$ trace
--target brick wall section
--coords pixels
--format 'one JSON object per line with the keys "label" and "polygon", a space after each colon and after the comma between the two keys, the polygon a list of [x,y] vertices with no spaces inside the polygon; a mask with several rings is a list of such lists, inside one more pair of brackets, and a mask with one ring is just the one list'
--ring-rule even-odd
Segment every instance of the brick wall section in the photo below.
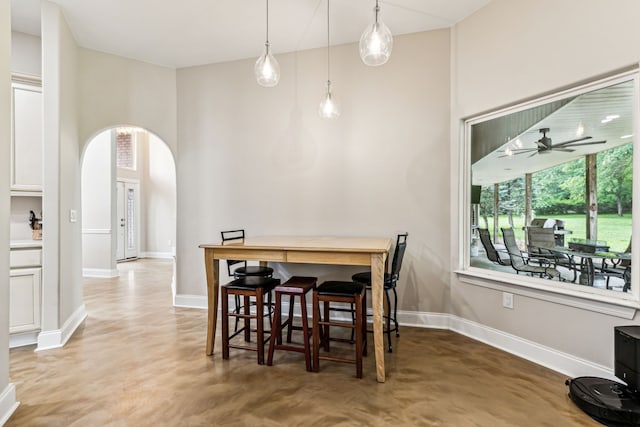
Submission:
{"label": "brick wall section", "polygon": [[128,132],[117,132],[116,137],[116,151],[117,167],[122,168],[134,169],[134,150],[133,137],[132,133]]}

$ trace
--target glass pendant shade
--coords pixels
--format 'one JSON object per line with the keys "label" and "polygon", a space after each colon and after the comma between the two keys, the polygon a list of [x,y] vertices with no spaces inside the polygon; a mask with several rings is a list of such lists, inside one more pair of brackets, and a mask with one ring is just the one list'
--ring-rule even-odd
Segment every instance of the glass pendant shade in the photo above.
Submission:
{"label": "glass pendant shade", "polygon": [[278,84],[280,76],[280,68],[278,63],[274,56],[272,55],[269,43],[265,43],[265,48],[263,53],[256,61],[254,70],[256,79],[259,85],[266,87],[272,87]]}
{"label": "glass pendant shade", "polygon": [[328,119],[335,118],[339,117],[340,114],[338,106],[335,100],[332,95],[331,91],[330,82],[327,82],[327,90],[325,95],[322,101],[319,106],[319,113],[320,117]]}
{"label": "glass pendant shade", "polygon": [[382,21],[379,16],[379,7],[376,3],[374,10],[375,17],[374,22],[366,28],[361,37],[359,44],[360,56],[364,64],[371,66],[377,66],[385,64],[390,57],[393,45],[393,38],[390,30]]}

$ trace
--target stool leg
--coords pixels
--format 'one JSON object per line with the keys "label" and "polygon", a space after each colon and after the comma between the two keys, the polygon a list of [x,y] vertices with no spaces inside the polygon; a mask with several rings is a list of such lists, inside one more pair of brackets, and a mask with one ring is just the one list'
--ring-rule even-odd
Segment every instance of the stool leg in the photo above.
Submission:
{"label": "stool leg", "polygon": [[295,295],[291,294],[293,295],[290,295],[289,304],[289,314],[287,326],[287,343],[291,343],[292,341],[293,318],[295,299]]}
{"label": "stool leg", "polygon": [[251,333],[250,324],[250,320],[248,317],[249,316],[250,312],[250,301],[249,296],[245,296],[244,299],[244,316],[248,316],[244,318],[244,334],[245,340],[246,342],[250,342],[250,331]]}
{"label": "stool leg", "polygon": [[363,289],[362,304],[362,310],[361,314],[362,318],[362,328],[363,350],[362,352],[363,356],[366,356],[368,352],[367,348],[368,346],[367,322],[366,289],[367,288]]}
{"label": "stool leg", "polygon": [[312,322],[313,326],[312,330],[313,340],[313,371],[318,372],[319,370],[319,359],[320,337],[320,331],[319,320],[320,316],[318,295],[315,290],[313,293],[313,318]]}
{"label": "stool leg", "polygon": [[263,295],[262,291],[258,288],[256,296],[256,306],[257,336],[257,342],[258,364],[264,364],[264,331],[263,300]]}
{"label": "stool leg", "polygon": [[[324,350],[329,353],[330,349],[330,327],[327,323],[327,325],[322,325],[324,326],[323,331],[324,329],[323,336]],[[324,313],[324,322],[330,322],[330,301],[323,301]]]}
{"label": "stool leg", "polygon": [[228,294],[226,288],[222,287],[221,295],[222,303],[222,353],[223,359],[229,359],[229,329],[228,306]]}
{"label": "stool leg", "polygon": [[363,324],[362,309],[363,303],[362,299],[363,293],[357,296],[355,304],[356,314],[355,324],[356,354],[356,378],[362,378],[362,368],[363,342]]}
{"label": "stool leg", "polygon": [[386,325],[386,332],[388,344],[388,351],[390,354],[393,350],[392,351],[391,334],[391,302],[388,289],[385,289],[385,294],[387,302],[388,310],[387,308]]}
{"label": "stool leg", "polygon": [[273,358],[273,354],[275,349],[276,343],[276,337],[280,338],[279,339],[279,344],[281,344],[281,294],[278,292],[276,292],[276,303],[274,312],[274,316],[271,334],[270,338],[267,365],[272,367]]}
{"label": "stool leg", "polygon": [[[302,321],[303,338],[305,359],[306,365],[306,371],[312,371],[311,362],[311,355],[309,339],[309,335],[308,320],[307,314],[306,299],[305,294],[301,294],[300,298]],[[292,298],[293,301],[293,295]]]}

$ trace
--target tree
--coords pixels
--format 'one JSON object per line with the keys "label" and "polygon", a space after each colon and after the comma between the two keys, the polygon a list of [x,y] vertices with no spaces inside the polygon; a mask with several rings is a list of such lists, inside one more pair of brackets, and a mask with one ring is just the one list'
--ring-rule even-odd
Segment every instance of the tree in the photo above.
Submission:
{"label": "tree", "polygon": [[632,200],[632,175],[633,167],[632,163],[633,153],[633,143],[628,144],[604,151],[598,154],[598,200],[599,210],[604,211],[616,212],[618,216],[623,216],[624,210],[630,209]]}

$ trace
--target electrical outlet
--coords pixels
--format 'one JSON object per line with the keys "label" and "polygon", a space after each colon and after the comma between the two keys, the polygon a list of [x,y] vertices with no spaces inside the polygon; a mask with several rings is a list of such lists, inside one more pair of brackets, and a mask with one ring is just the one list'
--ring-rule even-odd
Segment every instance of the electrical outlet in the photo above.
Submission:
{"label": "electrical outlet", "polygon": [[503,292],[502,297],[503,308],[513,309],[513,294],[511,293]]}

